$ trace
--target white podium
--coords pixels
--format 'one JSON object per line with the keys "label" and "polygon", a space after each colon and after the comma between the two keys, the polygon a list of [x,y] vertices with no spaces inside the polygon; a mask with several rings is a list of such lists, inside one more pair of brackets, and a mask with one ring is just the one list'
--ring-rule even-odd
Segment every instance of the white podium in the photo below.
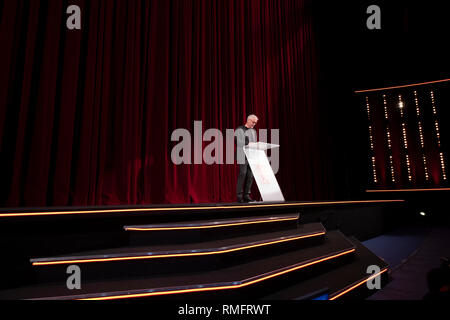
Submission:
{"label": "white podium", "polygon": [[279,145],[260,142],[250,143],[246,146],[243,147],[246,156],[261,195],[264,202],[268,201],[273,202],[284,202],[285,200],[267,157],[265,150],[279,147]]}

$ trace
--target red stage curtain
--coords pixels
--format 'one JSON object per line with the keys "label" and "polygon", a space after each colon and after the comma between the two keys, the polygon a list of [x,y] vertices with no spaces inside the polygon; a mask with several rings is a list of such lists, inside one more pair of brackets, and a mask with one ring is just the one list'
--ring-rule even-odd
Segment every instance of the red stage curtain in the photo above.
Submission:
{"label": "red stage curtain", "polygon": [[[170,141],[171,132],[177,128],[186,128],[192,132],[194,120],[203,121],[203,129],[218,128],[224,133],[227,128],[234,128],[243,123],[248,112],[259,116],[258,128],[280,129],[280,169],[277,177],[287,200],[306,200],[329,199],[333,196],[326,142],[327,128],[319,122],[317,87],[318,78],[314,24],[310,0],[257,1],[229,0],[217,1],[59,0],[0,0],[0,95],[1,205],[6,206],[104,205],[121,204],[224,202],[235,201],[236,165],[173,165],[169,156],[175,143]],[[66,8],[73,4],[79,5],[82,13],[82,30],[67,30],[66,25]]]}

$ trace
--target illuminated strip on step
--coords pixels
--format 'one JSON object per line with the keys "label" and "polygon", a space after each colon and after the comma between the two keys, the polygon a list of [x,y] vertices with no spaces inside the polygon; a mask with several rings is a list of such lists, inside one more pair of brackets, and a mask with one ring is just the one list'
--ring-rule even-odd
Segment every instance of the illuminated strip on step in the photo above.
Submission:
{"label": "illuminated strip on step", "polygon": [[4,213],[0,214],[0,218],[17,217],[40,216],[59,215],[103,213],[115,213],[120,214],[142,212],[169,211],[215,210],[222,209],[243,209],[268,208],[298,206],[330,205],[351,204],[376,203],[404,202],[404,200],[357,200],[353,201],[335,201],[313,202],[301,202],[295,203],[273,204],[249,205],[212,206],[202,207],[173,207],[169,208],[165,207],[155,208],[146,208],[124,209],[110,209],[88,210],[60,211],[17,213]]}
{"label": "illuminated strip on step", "polygon": [[379,276],[385,272],[389,270],[387,268],[371,276],[366,279],[361,281],[347,289],[337,294],[332,296],[329,300],[334,300],[349,292],[355,289],[365,283],[366,283],[372,279]]}
{"label": "illuminated strip on step", "polygon": [[253,221],[233,223],[227,223],[210,225],[198,226],[174,227],[151,227],[147,228],[143,227],[123,227],[127,231],[166,231],[179,230],[202,229],[216,228],[223,227],[227,227],[245,225],[264,223],[277,222],[291,221],[298,220],[298,216],[296,217],[280,219],[273,219]]}
{"label": "illuminated strip on step", "polygon": [[291,241],[318,236],[324,235],[326,232],[319,232],[311,234],[296,237],[292,237],[285,239],[267,242],[252,245],[242,246],[235,248],[222,250],[212,251],[199,252],[187,253],[169,254],[147,255],[128,256],[124,257],[102,258],[81,259],[65,260],[43,261],[36,261],[32,262],[33,267],[34,266],[61,265],[62,264],[86,263],[103,262],[114,262],[121,261],[138,260],[149,259],[164,258],[183,257],[202,256],[218,254],[222,254],[254,248],[276,244]]}
{"label": "illuminated strip on step", "polygon": [[424,188],[422,189],[397,189],[373,190],[366,190],[366,192],[399,192],[418,191],[450,191],[450,188]]}
{"label": "illuminated strip on step", "polygon": [[307,263],[297,266],[269,275],[250,281],[239,284],[233,285],[222,286],[214,287],[208,287],[188,289],[176,290],[172,290],[157,292],[151,292],[134,294],[130,294],[110,296],[106,296],[90,298],[83,298],[77,300],[109,300],[120,299],[135,298],[139,298],[162,295],[189,293],[209,291],[223,290],[232,289],[238,289],[244,287],[266,280],[291,272],[313,265],[342,256],[355,252],[356,249],[351,249],[341,253]]}

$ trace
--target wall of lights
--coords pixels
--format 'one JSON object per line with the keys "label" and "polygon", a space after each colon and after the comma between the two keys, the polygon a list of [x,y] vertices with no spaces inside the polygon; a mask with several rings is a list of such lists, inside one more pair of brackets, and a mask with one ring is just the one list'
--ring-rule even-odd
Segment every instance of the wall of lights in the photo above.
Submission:
{"label": "wall of lights", "polygon": [[445,99],[441,99],[442,90],[449,90],[450,82],[444,86],[423,84],[415,86],[407,86],[374,90],[357,91],[364,99],[368,123],[369,167],[370,185],[382,188],[390,187],[395,188],[443,186],[448,184],[446,168],[447,161],[446,136],[442,137],[441,117],[444,106],[450,108]]}

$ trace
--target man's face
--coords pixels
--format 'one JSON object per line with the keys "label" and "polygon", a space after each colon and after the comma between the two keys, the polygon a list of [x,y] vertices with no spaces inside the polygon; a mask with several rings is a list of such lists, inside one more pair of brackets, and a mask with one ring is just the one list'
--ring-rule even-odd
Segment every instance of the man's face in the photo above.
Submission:
{"label": "man's face", "polygon": [[249,118],[247,121],[247,127],[250,128],[255,128],[253,127],[257,124],[258,120],[259,119],[253,118]]}

